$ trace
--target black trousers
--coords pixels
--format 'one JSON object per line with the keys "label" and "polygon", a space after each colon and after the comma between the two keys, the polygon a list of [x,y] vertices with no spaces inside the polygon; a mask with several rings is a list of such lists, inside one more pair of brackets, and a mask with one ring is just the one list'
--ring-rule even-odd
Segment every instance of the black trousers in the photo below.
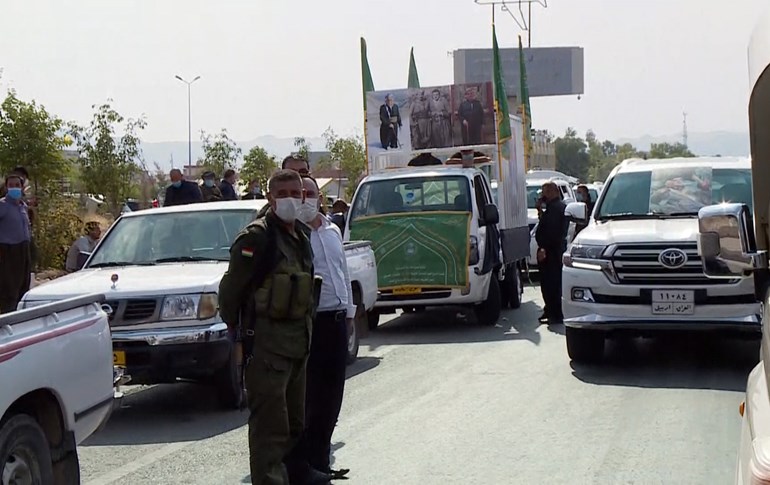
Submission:
{"label": "black trousers", "polygon": [[398,139],[397,126],[391,127],[387,124],[382,124],[380,128],[380,139],[382,148],[386,149],[389,148],[398,148]]}
{"label": "black trousers", "polygon": [[31,261],[30,245],[28,241],[17,244],[0,244],[0,314],[8,313],[16,310],[18,303],[29,289],[30,285]]}
{"label": "black trousers", "polygon": [[319,312],[314,322],[310,353],[307,365],[305,416],[305,428],[299,443],[286,459],[287,468],[292,483],[301,483],[308,469],[308,465],[322,472],[328,472],[330,468],[331,438],[338,419],[343,399],[346,371],[347,344],[348,338],[345,320],[345,311],[339,312]]}
{"label": "black trousers", "polygon": [[544,315],[551,321],[557,321],[561,322],[563,318],[561,298],[562,298],[562,267],[561,252],[557,252],[555,256],[551,255],[546,252],[547,256],[543,262],[538,264],[540,275],[541,290],[544,302]]}

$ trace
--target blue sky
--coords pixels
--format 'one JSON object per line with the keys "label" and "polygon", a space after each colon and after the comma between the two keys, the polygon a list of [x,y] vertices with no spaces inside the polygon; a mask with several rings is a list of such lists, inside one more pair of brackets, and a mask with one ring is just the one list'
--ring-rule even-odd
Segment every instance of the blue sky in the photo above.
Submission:
{"label": "blue sky", "polygon": [[[148,141],[187,140],[187,90],[173,75],[202,78],[193,87],[193,130],[216,131],[225,126],[235,139],[246,140],[260,135],[317,136],[329,125],[345,135],[361,128],[359,37],[366,36],[376,89],[398,88],[406,85],[409,49],[413,45],[422,85],[452,83],[452,60],[446,53],[458,48],[491,47],[491,10],[469,0],[206,0],[0,0],[0,91],[12,86],[23,98],[34,98],[66,120],[88,121],[92,105],[113,97],[120,112],[129,116],[145,115],[149,124],[142,137]],[[746,46],[753,24],[767,2],[759,0],[548,0],[548,8],[533,7],[532,46],[581,46],[585,48],[585,95],[532,100],[536,126],[560,133],[570,125],[582,132],[592,127],[602,139],[680,132],[684,109],[691,131],[747,131],[747,89]],[[498,35],[501,46],[516,46],[518,27],[506,14],[497,12]]]}

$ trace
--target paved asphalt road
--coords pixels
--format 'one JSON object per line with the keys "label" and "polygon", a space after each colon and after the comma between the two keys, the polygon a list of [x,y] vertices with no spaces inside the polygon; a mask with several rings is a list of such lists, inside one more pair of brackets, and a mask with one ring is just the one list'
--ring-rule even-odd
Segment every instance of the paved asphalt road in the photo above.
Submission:
{"label": "paved asphalt road", "polygon": [[[714,484],[731,483],[739,432],[738,408],[747,375],[759,355],[757,343],[688,336],[671,339],[620,341],[608,348],[607,362],[600,367],[571,366],[566,354],[563,329],[536,325],[541,300],[537,288],[527,288],[522,309],[505,312],[497,327],[481,327],[442,311],[400,317],[381,326],[361,347],[362,358],[349,369],[344,407],[334,439],[336,465],[352,469],[348,485],[511,484],[560,483],[581,484]],[[80,450],[83,484],[249,484],[245,414],[219,411],[208,389],[190,383],[141,389],[127,397],[104,431],[92,437]]]}

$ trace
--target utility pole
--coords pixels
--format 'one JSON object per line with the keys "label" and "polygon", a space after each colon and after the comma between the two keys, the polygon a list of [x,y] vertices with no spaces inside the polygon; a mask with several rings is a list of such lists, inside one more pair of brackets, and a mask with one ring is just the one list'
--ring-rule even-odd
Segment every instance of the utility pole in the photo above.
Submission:
{"label": "utility pole", "polygon": [[187,85],[188,91],[188,166],[192,166],[191,159],[191,85],[195,82],[200,79],[200,76],[195,77],[192,81],[187,81],[180,76],[176,74],[175,78],[181,81]]}
{"label": "utility pole", "polygon": [[683,124],[682,141],[684,148],[688,148],[688,138],[687,117],[687,113],[683,111]]}

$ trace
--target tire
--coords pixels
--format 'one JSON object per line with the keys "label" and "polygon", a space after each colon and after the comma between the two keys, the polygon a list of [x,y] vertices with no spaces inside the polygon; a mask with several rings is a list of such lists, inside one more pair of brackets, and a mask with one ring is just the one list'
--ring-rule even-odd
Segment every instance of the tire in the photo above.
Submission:
{"label": "tire", "polygon": [[0,480],[4,483],[31,483],[37,485],[46,485],[54,483],[51,454],[47,439],[39,424],[31,416],[20,414],[12,417],[5,422],[0,429]]}
{"label": "tire", "polygon": [[359,329],[364,323],[364,319],[367,319],[367,314],[363,305],[360,302],[357,306],[356,316],[352,331],[348,336],[347,353],[346,361],[349,366],[357,360],[360,344]]}
{"label": "tire", "polygon": [[217,396],[221,406],[225,409],[231,410],[242,409],[246,398],[244,388],[244,379],[242,366],[239,362],[236,345],[233,344],[228,362],[220,369],[215,373],[214,380],[217,391]]}
{"label": "tire", "polygon": [[599,331],[566,327],[566,341],[568,354],[571,360],[577,363],[595,363],[601,361],[604,352],[605,342],[605,337],[603,333]]}
{"label": "tire", "polygon": [[475,306],[474,309],[478,322],[483,325],[488,326],[492,326],[496,324],[501,314],[501,295],[499,283],[495,274],[496,273],[492,273],[490,281],[489,288],[486,300],[480,304]]}
{"label": "tire", "polygon": [[377,311],[373,309],[367,313],[367,326],[370,331],[374,331],[378,328],[380,315]]}

